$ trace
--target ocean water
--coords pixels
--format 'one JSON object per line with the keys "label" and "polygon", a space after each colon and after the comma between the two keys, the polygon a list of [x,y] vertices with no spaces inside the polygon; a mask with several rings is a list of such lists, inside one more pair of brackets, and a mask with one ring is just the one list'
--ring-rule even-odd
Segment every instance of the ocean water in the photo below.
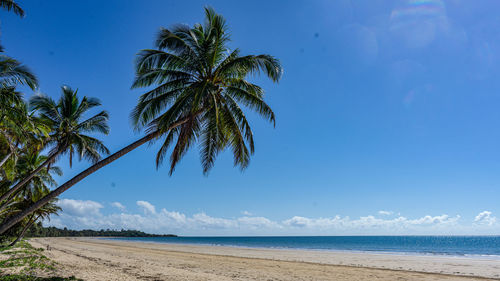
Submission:
{"label": "ocean water", "polygon": [[500,259],[500,236],[267,236],[263,237],[153,237],[107,238],[106,239],[140,242],[175,243],[184,244],[194,244],[262,248],[304,249],[313,250],[340,251],[369,252],[427,255],[469,256],[474,257],[481,256],[496,259]]}

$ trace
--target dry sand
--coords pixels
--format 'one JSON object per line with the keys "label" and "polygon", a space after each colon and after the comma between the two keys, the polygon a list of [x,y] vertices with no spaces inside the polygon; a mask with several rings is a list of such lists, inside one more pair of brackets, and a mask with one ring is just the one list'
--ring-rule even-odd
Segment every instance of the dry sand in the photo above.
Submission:
{"label": "dry sand", "polygon": [[230,280],[334,280],[338,281],[349,280],[500,280],[500,261],[496,260],[426,256],[414,256],[293,250],[256,249],[214,246],[185,245],[114,241],[90,238],[38,238],[29,240],[36,247],[45,247],[50,244],[51,250],[44,252],[47,256],[60,264],[60,273],[67,276],[74,275],[85,280]]}

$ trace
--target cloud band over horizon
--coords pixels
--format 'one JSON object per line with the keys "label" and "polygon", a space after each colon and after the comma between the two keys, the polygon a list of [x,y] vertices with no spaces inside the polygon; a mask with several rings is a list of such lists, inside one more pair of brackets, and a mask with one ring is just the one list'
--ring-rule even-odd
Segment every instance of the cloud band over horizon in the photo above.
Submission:
{"label": "cloud band over horizon", "polygon": [[[473,221],[467,222],[459,215],[450,216],[446,214],[436,215],[427,215],[412,219],[387,211],[379,211],[377,215],[368,215],[353,219],[348,216],[341,216],[310,218],[296,215],[284,220],[274,220],[261,216],[255,216],[244,210],[242,216],[229,218],[213,217],[201,212],[189,216],[180,212],[159,208],[147,201],[140,200],[135,203],[141,212],[129,212],[127,207],[118,202],[112,202],[109,209],[99,202],[70,199],[62,199],[57,203],[63,210],[59,216],[52,216],[50,221],[44,221],[45,226],[67,227],[71,229],[133,229],[153,233],[172,233],[182,235],[334,235],[403,235],[407,234],[438,235],[483,234],[491,234],[498,233],[500,226],[492,212],[484,211],[475,216]],[[102,213],[106,209],[109,213]]]}

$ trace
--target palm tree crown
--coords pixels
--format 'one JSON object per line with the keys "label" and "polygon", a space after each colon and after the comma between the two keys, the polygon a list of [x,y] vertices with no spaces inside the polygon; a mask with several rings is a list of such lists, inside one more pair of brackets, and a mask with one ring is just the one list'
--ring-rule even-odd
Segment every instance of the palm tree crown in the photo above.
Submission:
{"label": "palm tree crown", "polygon": [[262,71],[274,82],[278,82],[282,74],[282,67],[277,59],[269,55],[251,55],[241,56],[239,48],[231,51],[228,46],[230,39],[225,19],[211,8],[205,8],[205,23],[192,26],[178,25],[170,29],[161,29],[155,43],[156,49],[142,50],[138,55],[136,63],[136,77],[132,88],[155,86],[155,88],[142,95],[131,116],[136,128],[146,127],[149,132],[156,131],[166,136],[156,158],[157,166],[161,164],[171,143],[175,142],[170,159],[170,175],[173,171],[177,163],[192,145],[199,139],[202,166],[205,174],[211,169],[218,153],[228,147],[232,148],[235,165],[243,169],[248,165],[250,156],[254,151],[253,134],[241,105],[250,108],[271,122],[275,123],[275,116],[272,110],[264,101],[264,92],[262,88],[245,80],[248,76]]}
{"label": "palm tree crown", "polygon": [[80,160],[84,158],[93,162],[97,162],[101,157],[101,153],[108,154],[109,151],[100,140],[86,135],[86,133],[90,133],[97,132],[105,134],[109,134],[108,118],[108,114],[105,110],[85,120],[82,120],[84,116],[90,109],[101,105],[98,99],[85,97],[85,95],[80,101],[77,95],[77,90],[73,91],[69,86],[62,86],[62,97],[56,102],[48,96],[42,95],[36,95],[30,99],[30,103],[31,109],[38,111],[40,118],[52,129],[46,145],[53,146],[48,155],[53,155],[56,153],[65,154],[69,154],[70,166],[72,165],[72,158],[76,152]]}
{"label": "palm tree crown", "polygon": [[[37,200],[50,191],[50,187],[56,186],[56,182],[52,175],[54,174],[60,176],[62,175],[62,170],[59,166],[52,165],[49,169],[45,170],[45,169],[42,170],[34,176],[26,186],[21,190],[20,195],[23,197],[33,198],[33,202]],[[41,165],[46,161],[48,157],[40,154],[39,152],[31,152],[22,156],[17,163],[16,167],[18,172],[18,179],[21,180],[35,169]]]}
{"label": "palm tree crown", "polygon": [[109,134],[109,128],[107,123],[108,115],[106,111],[102,111],[86,120],[82,120],[86,112],[92,108],[101,105],[97,99],[84,97],[80,101],[77,95],[77,91],[73,91],[69,86],[62,86],[62,97],[56,102],[49,97],[41,94],[33,96],[30,100],[30,105],[33,111],[37,111],[40,120],[51,130],[48,138],[44,143],[47,148],[51,147],[47,159],[29,174],[19,181],[11,188],[0,196],[0,202],[4,201],[0,206],[0,211],[14,198],[11,196],[17,192],[37,174],[46,167],[50,168],[51,164],[59,157],[65,154],[69,154],[69,161],[71,168],[73,156],[76,152],[80,159],[85,158],[95,163],[99,161],[102,153],[108,154],[109,151],[100,140],[86,135],[88,133],[99,132],[105,134]]}
{"label": "palm tree crown", "polygon": [[0,178],[7,177],[9,178],[5,164],[9,163],[10,168],[14,168],[17,156],[29,149],[34,150],[38,150],[42,148],[44,139],[48,136],[48,128],[40,119],[36,117],[34,113],[30,112],[27,105],[22,98],[21,94],[11,87],[4,88],[0,87],[0,174]]}
{"label": "palm tree crown", "polygon": [[[29,203],[35,202],[51,191],[49,189],[57,184],[53,176],[54,174],[60,176],[62,175],[62,171],[60,167],[56,166],[52,166],[47,170],[43,169],[29,180],[31,181],[21,189],[14,195],[16,200],[9,204],[7,207],[0,211],[0,217],[13,210],[16,210],[19,203],[24,200]],[[16,164],[17,179],[20,180],[22,179],[47,160],[47,156],[42,155],[37,152],[30,152],[22,156]],[[0,181],[3,188],[6,182],[8,186],[8,181]]]}

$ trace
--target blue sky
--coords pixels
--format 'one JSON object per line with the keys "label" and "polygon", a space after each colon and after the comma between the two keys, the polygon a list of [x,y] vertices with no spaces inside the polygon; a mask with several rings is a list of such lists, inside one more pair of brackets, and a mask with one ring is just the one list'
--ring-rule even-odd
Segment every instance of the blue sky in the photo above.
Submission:
{"label": "blue sky", "polygon": [[[168,167],[155,168],[156,145],[140,148],[84,180],[62,195],[63,214],[52,219],[51,224],[76,228],[139,228],[152,232],[172,232],[191,235],[352,234],[464,234],[499,234],[500,226],[495,217],[500,213],[500,109],[500,47],[498,1],[432,0],[366,1],[88,1],[18,1],[27,12],[24,20],[1,11],[1,40],[8,54],[28,64],[41,80],[40,91],[57,98],[63,83],[79,89],[79,94],[101,98],[104,108],[110,112],[111,134],[103,139],[112,152],[141,137],[130,127],[129,114],[143,90],[131,90],[134,56],[140,49],[151,48],[158,28],[178,23],[194,24],[203,20],[203,6],[210,5],[226,17],[232,36],[231,47],[239,47],[244,54],[269,53],[280,59],[284,67],[283,79],[277,85],[263,79],[255,78],[267,91],[266,99],[277,115],[276,128],[250,113],[257,145],[250,166],[244,173],[233,167],[230,153],[222,153],[208,177],[202,175],[197,148],[183,159],[172,177],[168,177]],[[82,161],[69,169],[66,159],[58,163],[66,173],[58,181],[63,182],[90,165]]]}

